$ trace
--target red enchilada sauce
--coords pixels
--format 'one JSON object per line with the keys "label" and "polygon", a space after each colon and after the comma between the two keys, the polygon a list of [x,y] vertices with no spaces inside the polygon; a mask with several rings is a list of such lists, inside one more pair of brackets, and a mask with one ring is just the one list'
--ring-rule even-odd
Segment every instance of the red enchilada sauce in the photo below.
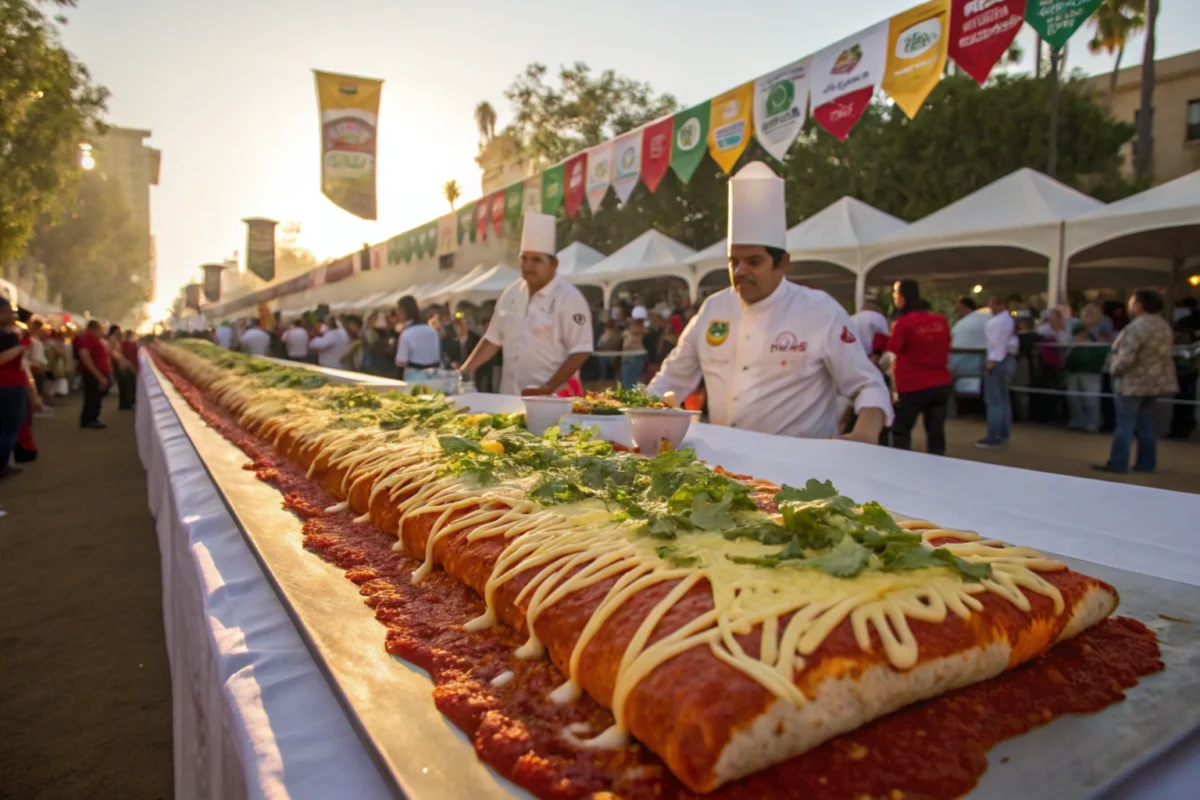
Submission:
{"label": "red enchilada sauce", "polygon": [[[386,651],[430,672],[436,707],[472,738],[478,756],[506,777],[540,797],[557,800],[593,796],[630,798],[694,798],[651,753],[637,744],[617,750],[576,750],[563,740],[562,731],[576,722],[598,732],[612,723],[612,714],[586,696],[563,708],[547,698],[563,678],[548,660],[526,661],[511,655],[524,638],[503,625],[478,633],[465,633],[461,626],[485,610],[481,598],[438,570],[416,587],[407,578],[420,562],[390,549],[396,540],[368,523],[354,523],[351,511],[323,514],[337,500],[267,444],[250,435],[176,371],[156,358],[160,369],[204,420],[252,459],[246,468],[284,493],[284,505],[303,518],[304,547],[347,572],[386,628]],[[1139,678],[1162,669],[1155,634],[1135,619],[1113,617],[1055,647],[1044,656],[1003,675],[900,710],[790,760],[720,788],[704,797],[737,800],[764,798],[952,798],[968,792],[988,767],[987,752],[992,746],[1065,714],[1095,712],[1122,699]],[[510,670],[514,677],[501,687],[491,680]]]}

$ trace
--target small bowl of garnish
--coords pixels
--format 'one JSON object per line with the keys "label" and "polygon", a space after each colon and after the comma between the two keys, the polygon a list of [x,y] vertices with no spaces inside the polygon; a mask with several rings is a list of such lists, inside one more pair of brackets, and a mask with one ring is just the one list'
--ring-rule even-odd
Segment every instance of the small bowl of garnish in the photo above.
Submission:
{"label": "small bowl of garnish", "polygon": [[572,398],[568,397],[544,396],[536,396],[530,395],[521,398],[525,406],[526,427],[532,433],[540,435],[550,428],[558,426],[563,417],[571,414]]}
{"label": "small bowl of garnish", "polygon": [[651,408],[636,408],[628,407],[622,409],[628,422],[632,441],[642,455],[653,457],[664,450],[677,449],[682,442],[693,420],[700,416],[700,412],[667,407]]}

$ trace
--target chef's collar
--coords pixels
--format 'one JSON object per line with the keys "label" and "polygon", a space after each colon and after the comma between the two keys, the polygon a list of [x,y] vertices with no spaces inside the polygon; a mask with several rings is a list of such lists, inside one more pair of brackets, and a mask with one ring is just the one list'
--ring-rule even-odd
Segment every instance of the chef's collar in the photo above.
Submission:
{"label": "chef's collar", "polygon": [[527,281],[525,282],[526,288],[527,298],[531,300],[534,296],[547,294],[555,288],[561,277],[556,273],[543,287],[536,292],[530,292]]}
{"label": "chef's collar", "polygon": [[776,305],[781,297],[785,292],[785,285],[790,283],[785,275],[785,277],[771,294],[756,303],[745,303],[738,294],[739,301],[742,305],[743,311],[764,312],[768,311]]}

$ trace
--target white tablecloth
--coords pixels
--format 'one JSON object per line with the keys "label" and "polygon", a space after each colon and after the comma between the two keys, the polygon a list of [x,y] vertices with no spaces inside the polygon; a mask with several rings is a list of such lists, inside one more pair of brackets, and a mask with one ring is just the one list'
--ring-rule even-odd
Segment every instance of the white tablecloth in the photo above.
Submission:
{"label": "white tablecloth", "polygon": [[[176,795],[181,798],[388,798],[386,787],[233,522],[150,370],[142,369],[137,409],[139,452],[148,474],[150,509],[156,518],[162,561],[164,617],[172,673]],[[852,497],[877,499],[900,510],[1115,567],[1200,585],[1200,497],[837,442],[789,440],[783,453],[778,438],[698,425],[687,441],[710,461],[780,481],[816,473]],[[1164,800],[1200,797],[1200,735],[1195,735],[1123,784],[1112,796]],[[499,410],[520,404],[516,399],[479,395],[462,398],[474,408]]]}

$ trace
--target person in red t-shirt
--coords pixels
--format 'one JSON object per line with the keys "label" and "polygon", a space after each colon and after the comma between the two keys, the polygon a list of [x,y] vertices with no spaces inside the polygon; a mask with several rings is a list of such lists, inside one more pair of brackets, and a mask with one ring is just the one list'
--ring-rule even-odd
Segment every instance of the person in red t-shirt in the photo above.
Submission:
{"label": "person in red t-shirt", "polygon": [[25,370],[23,362],[26,352],[19,329],[15,325],[15,310],[7,298],[0,296],[0,479],[20,472],[19,468],[9,466],[9,461],[28,412],[30,396],[29,377]]}
{"label": "person in red t-shirt", "polygon": [[929,454],[945,454],[945,425],[952,388],[952,380],[948,365],[952,339],[948,323],[944,316],[929,312],[927,303],[921,300],[918,281],[909,279],[896,282],[893,293],[897,314],[886,348],[895,356],[893,374],[898,398],[895,408],[895,419],[892,426],[893,446],[899,449],[911,450],[911,433],[919,414],[923,416]]}
{"label": "person in red t-shirt", "polygon": [[106,428],[105,424],[99,421],[103,397],[107,392],[111,382],[112,362],[108,344],[103,336],[101,323],[97,320],[90,320],[85,331],[75,339],[75,348],[79,361],[79,371],[82,378],[84,398],[80,421],[81,428]]}

